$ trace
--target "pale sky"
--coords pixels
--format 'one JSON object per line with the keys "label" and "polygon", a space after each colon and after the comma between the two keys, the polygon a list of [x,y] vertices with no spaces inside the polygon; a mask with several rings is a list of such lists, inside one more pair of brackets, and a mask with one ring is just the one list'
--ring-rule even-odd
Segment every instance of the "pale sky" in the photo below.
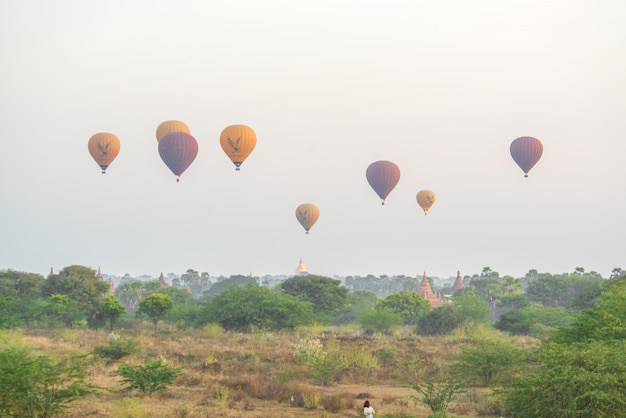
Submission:
{"label": "pale sky", "polygon": [[[293,1],[181,0],[174,1],[0,0],[0,197],[0,268],[44,274],[77,263],[115,276],[184,272],[189,268],[212,275],[254,274],[293,274],[301,257],[311,273],[323,275],[428,275],[444,277],[479,273],[486,265],[503,275],[522,276],[530,269],[553,273],[571,272],[579,266],[608,276],[614,267],[626,268],[626,141],[626,1],[618,0]],[[199,144],[199,155],[178,182],[159,157],[155,131],[159,123],[171,119],[186,121]],[[218,143],[222,128],[238,122],[254,128],[258,145],[237,173]],[[401,180],[383,206],[365,179],[366,166],[377,160],[391,160],[401,168]],[[104,176],[87,151],[87,141],[95,132],[114,132],[121,139],[121,151]],[[526,179],[509,154],[509,143],[519,136],[535,136],[544,144],[544,155]],[[316,203],[322,213],[308,236],[295,218],[295,207],[304,202]],[[420,189],[433,189],[438,199],[426,217],[414,198]]]}

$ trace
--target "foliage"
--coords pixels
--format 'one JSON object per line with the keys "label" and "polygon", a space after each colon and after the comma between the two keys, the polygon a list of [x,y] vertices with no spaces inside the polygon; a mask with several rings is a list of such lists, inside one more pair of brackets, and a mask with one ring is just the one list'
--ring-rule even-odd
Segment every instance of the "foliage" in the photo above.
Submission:
{"label": "foliage", "polygon": [[425,376],[421,376],[421,381],[411,381],[404,378],[403,382],[406,386],[416,391],[419,395],[414,397],[422,404],[430,408],[434,412],[445,412],[458,395],[464,391],[462,384],[452,378],[449,378],[443,375],[441,381],[438,382]]}
{"label": "foliage", "polygon": [[231,286],[223,292],[208,299],[201,315],[199,325],[203,325],[207,323],[217,323],[227,330],[248,331],[254,328],[270,330],[292,329],[298,326],[310,324],[313,318],[311,303],[302,301],[291,295],[277,293],[268,288],[249,284],[242,286]]}
{"label": "foliage", "polygon": [[347,304],[338,315],[333,322],[333,325],[342,325],[356,322],[358,318],[371,309],[376,305],[378,297],[374,293],[365,291],[358,291],[353,293],[349,293],[347,297]]}
{"label": "foliage", "polygon": [[72,299],[66,294],[52,294],[46,301],[46,306],[45,311],[47,315],[54,317],[63,322],[67,327],[72,328],[75,322],[84,317],[80,309],[78,302]]}
{"label": "foliage", "polygon": [[561,307],[550,307],[531,306],[509,312],[502,314],[494,326],[497,329],[508,332],[513,335],[526,335],[538,338],[542,338],[546,337],[546,330],[553,330],[570,324],[573,320],[575,315],[571,312]]}
{"label": "foliage", "polygon": [[228,278],[223,279],[218,281],[210,286],[208,289],[203,292],[203,296],[208,296],[221,294],[223,292],[231,286],[237,286],[254,285],[258,286],[258,279],[249,276],[239,275],[233,275]]}
{"label": "foliage", "polygon": [[112,331],[115,324],[117,320],[122,314],[126,312],[124,305],[112,295],[108,294],[100,303],[99,310],[104,319],[108,321],[109,325],[109,330]]}
{"label": "foliage", "polygon": [[463,324],[465,320],[461,313],[459,307],[453,304],[439,306],[420,318],[418,324],[416,332],[422,335],[443,335],[449,333]]}
{"label": "foliage", "polygon": [[626,409],[626,341],[594,341],[568,344],[544,343],[540,348],[537,359],[542,367],[530,369],[524,373],[520,379],[510,384],[504,392],[504,402],[507,416],[514,418],[535,417],[539,418],[566,417],[621,417]]}
{"label": "foliage", "polygon": [[469,383],[477,383],[483,386],[489,386],[497,382],[501,376],[521,366],[523,360],[522,351],[514,346],[509,340],[502,339],[496,339],[480,340],[467,344],[461,348],[461,353],[454,357],[455,363],[452,368],[456,376],[464,379]]}
{"label": "foliage", "polygon": [[594,274],[587,273],[583,274],[543,275],[541,279],[534,280],[527,285],[526,294],[531,302],[539,303],[545,306],[556,307],[563,307],[573,309],[581,309],[593,306],[595,300],[600,294],[604,286],[604,282],[601,277],[598,277]]}
{"label": "foliage", "polygon": [[595,307],[583,310],[575,319],[572,324],[560,330],[554,337],[554,341],[564,343],[575,342],[589,340],[611,340],[615,339],[626,340],[626,301],[626,281],[619,281],[609,287],[609,288],[602,296],[599,302]]}
{"label": "foliage", "polygon": [[158,321],[164,318],[168,311],[169,311],[174,307],[172,300],[169,295],[156,293],[139,300],[139,312],[143,313],[149,317],[153,323],[156,332]]}
{"label": "foliage", "polygon": [[93,349],[93,353],[101,357],[107,358],[109,362],[117,360],[129,355],[138,353],[140,350],[132,339],[123,339],[118,334],[110,333],[108,340],[109,345],[103,346],[95,346]]}
{"label": "foliage", "polygon": [[386,309],[394,313],[401,315],[403,319],[403,324],[416,325],[420,316],[431,310],[431,304],[417,293],[404,291],[392,294],[378,301],[376,305],[376,310]]}
{"label": "foliage", "polygon": [[296,276],[286,280],[280,284],[280,288],[284,293],[301,298],[302,300],[310,302],[314,313],[318,315],[323,321],[328,322],[333,317],[337,315],[346,304],[347,300],[348,289],[341,285],[340,281],[326,277],[311,275],[305,276]]}
{"label": "foliage", "polygon": [[398,327],[403,321],[403,317],[399,314],[395,313],[388,309],[384,309],[373,309],[361,316],[358,320],[359,324],[367,333],[372,334],[377,333],[390,334],[394,328]]}
{"label": "foliage", "polygon": [[22,416],[46,418],[59,415],[73,402],[83,397],[97,393],[98,388],[87,381],[86,363],[79,356],[58,363],[45,356],[34,357],[26,349],[10,347],[0,351],[0,416]]}
{"label": "foliage", "polygon": [[71,300],[76,302],[78,309],[86,318],[90,325],[95,325],[97,321],[97,313],[100,300],[109,290],[107,283],[98,279],[95,271],[87,267],[76,265],[63,268],[57,275],[50,275],[43,284],[41,290],[43,296],[60,295],[65,295]]}
{"label": "foliage", "polygon": [[484,299],[474,292],[470,291],[463,291],[465,292],[460,292],[452,298],[453,303],[457,306],[460,315],[468,321],[473,322],[487,322],[491,316],[491,311]]}
{"label": "foliage", "polygon": [[4,296],[8,297],[12,296],[23,300],[26,299],[35,299],[41,296],[41,286],[45,280],[43,276],[33,273],[20,272],[9,269],[9,270],[0,271],[0,296]]}
{"label": "foliage", "polygon": [[116,375],[123,377],[121,381],[125,386],[124,390],[130,392],[136,389],[140,390],[144,394],[151,396],[157,392],[163,391],[173,384],[175,379],[182,373],[182,367],[173,368],[169,367],[160,359],[156,360],[146,360],[143,364],[134,367],[126,363],[120,364],[116,373]]}

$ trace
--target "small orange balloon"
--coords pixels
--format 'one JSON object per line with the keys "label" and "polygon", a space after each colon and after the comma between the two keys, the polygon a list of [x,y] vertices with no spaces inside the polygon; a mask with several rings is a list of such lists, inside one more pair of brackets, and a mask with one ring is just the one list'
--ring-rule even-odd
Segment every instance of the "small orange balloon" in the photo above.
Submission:
{"label": "small orange balloon", "polygon": [[92,157],[101,168],[104,175],[108,167],[117,156],[120,150],[120,140],[116,135],[106,132],[94,134],[88,141],[88,149]]}
{"label": "small orange balloon", "polygon": [[319,219],[320,211],[316,205],[312,203],[303,203],[297,207],[295,214],[298,221],[303,227],[308,235],[309,231],[317,221]]}
{"label": "small orange balloon", "polygon": [[230,125],[223,130],[220,136],[220,144],[223,150],[235,165],[237,171],[240,170],[241,165],[255,148],[256,144],[256,134],[251,128],[245,125],[237,124],[235,125]]}
{"label": "small orange balloon", "polygon": [[425,216],[428,211],[435,202],[436,198],[435,193],[430,190],[422,190],[417,193],[416,198],[418,204],[424,211]]}

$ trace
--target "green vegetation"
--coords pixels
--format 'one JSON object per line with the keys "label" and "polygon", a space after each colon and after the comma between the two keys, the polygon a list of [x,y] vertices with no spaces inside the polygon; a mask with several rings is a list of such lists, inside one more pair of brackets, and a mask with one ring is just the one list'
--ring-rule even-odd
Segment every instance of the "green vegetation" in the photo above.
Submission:
{"label": "green vegetation", "polygon": [[83,357],[74,357],[58,362],[46,356],[34,356],[28,349],[22,348],[9,347],[0,351],[0,416],[17,416],[46,418],[60,415],[70,404],[81,398],[97,393],[98,388],[88,381],[87,364]]}
{"label": "green vegetation", "polygon": [[176,377],[180,375],[182,370],[180,367],[174,368],[169,367],[160,359],[156,360],[147,360],[142,364],[134,367],[124,362],[119,366],[116,374],[123,378],[121,381],[124,386],[124,390],[130,392],[134,390],[138,390],[147,395],[150,396],[157,392],[163,391],[173,384]]}
{"label": "green vegetation", "polygon": [[157,330],[157,325],[160,320],[164,319],[166,315],[174,306],[173,302],[170,296],[165,294],[156,293],[139,300],[139,312],[140,312],[148,316],[153,323],[155,331]]}
{"label": "green vegetation", "polygon": [[[322,410],[330,416],[353,410],[358,403],[337,393],[340,385],[359,385],[366,396],[376,399],[366,386],[404,388],[403,396],[379,395],[386,406],[394,405],[394,411],[381,411],[380,416],[415,416],[411,409],[428,408],[433,416],[539,417],[558,416],[619,416],[626,407],[626,274],[617,268],[608,281],[579,267],[572,273],[553,275],[532,270],[523,277],[502,276],[487,267],[479,274],[465,277],[465,289],[447,298],[447,303],[433,308],[411,289],[417,279],[381,277],[365,285],[358,276],[350,279],[350,286],[381,291],[360,290],[352,293],[337,280],[316,276],[296,276],[270,286],[260,286],[254,277],[234,276],[210,284],[208,275],[189,270],[170,288],[158,281],[129,281],[117,287],[115,294],[86,267],[70,266],[48,277],[13,271],[0,271],[0,416],[49,416],[70,414],[69,405],[97,405],[92,398],[102,387],[115,394],[119,388],[150,397],[172,386],[171,393],[159,395],[159,401],[175,403],[178,397],[202,392],[204,397],[167,412],[166,416],[204,416],[198,409],[210,405],[231,416],[245,416],[259,400],[301,409],[302,417]],[[106,411],[91,409],[92,416],[113,414],[130,406],[114,396],[108,395]],[[163,416],[139,400],[127,416]],[[417,393],[418,406],[407,404],[408,389]],[[164,324],[158,334],[144,330],[151,324],[155,330],[161,320]]]}

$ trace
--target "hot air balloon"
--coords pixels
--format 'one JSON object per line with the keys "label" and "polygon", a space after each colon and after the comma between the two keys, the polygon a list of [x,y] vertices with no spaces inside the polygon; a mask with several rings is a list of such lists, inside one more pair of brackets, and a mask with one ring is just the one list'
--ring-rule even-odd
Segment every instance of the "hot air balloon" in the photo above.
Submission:
{"label": "hot air balloon", "polygon": [[181,121],[175,120],[168,120],[159,124],[156,131],[156,138],[158,143],[165,135],[174,132],[182,132],[190,135],[190,130],[187,124]]}
{"label": "hot air balloon", "polygon": [[308,235],[309,231],[319,218],[320,213],[319,209],[315,204],[311,203],[303,203],[297,207],[295,214],[298,221],[304,228]]}
{"label": "hot air balloon", "polygon": [[399,181],[400,177],[400,169],[395,163],[388,161],[380,160],[382,161],[377,161],[369,165],[366,171],[366,178],[370,185],[382,200],[382,205],[384,205],[386,198],[395,187]]}
{"label": "hot air balloon", "polygon": [[189,134],[181,132],[173,132],[166,135],[159,141],[158,148],[161,158],[171,171],[177,176],[176,180],[178,182],[183,172],[190,166],[197,156],[198,150],[198,144],[195,138]]}
{"label": "hot air balloon", "polygon": [[435,203],[436,197],[434,193],[430,190],[422,190],[417,193],[416,198],[418,205],[424,210],[424,214],[426,215],[431,206]]}
{"label": "hot air balloon", "polygon": [[237,124],[239,125],[230,125],[223,130],[220,136],[220,144],[225,153],[232,161],[236,167],[236,170],[239,171],[241,165],[254,149],[256,144],[256,134],[251,128],[245,125]]}
{"label": "hot air balloon", "polygon": [[111,133],[105,132],[103,133],[96,133],[88,140],[88,148],[91,155],[96,162],[101,168],[104,175],[108,167],[116,157],[120,150],[120,142],[118,137]]}
{"label": "hot air balloon", "polygon": [[542,156],[543,150],[543,145],[538,139],[528,136],[524,136],[516,139],[510,144],[510,152],[513,159],[524,172],[524,177],[528,177],[528,172],[532,169]]}

